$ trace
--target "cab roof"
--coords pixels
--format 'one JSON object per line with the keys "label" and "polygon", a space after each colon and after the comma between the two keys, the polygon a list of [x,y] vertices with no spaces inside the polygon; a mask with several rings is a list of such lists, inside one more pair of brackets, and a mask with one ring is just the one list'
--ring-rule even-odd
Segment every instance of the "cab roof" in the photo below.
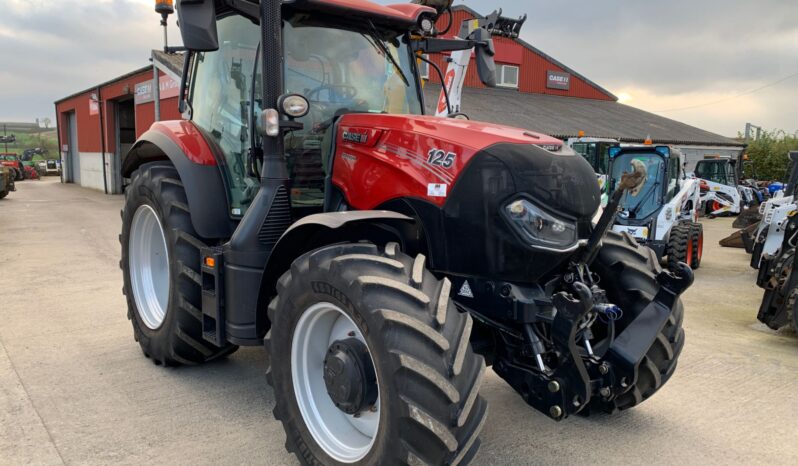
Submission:
{"label": "cab roof", "polygon": [[[393,25],[401,27],[409,27],[417,24],[423,14],[436,15],[437,11],[433,8],[416,4],[406,3],[383,5],[367,0],[288,0],[283,3],[284,7],[311,12],[319,12],[350,19],[366,19],[377,23]],[[259,4],[259,0],[246,0],[246,3]],[[234,4],[241,2],[227,0],[223,3]]]}

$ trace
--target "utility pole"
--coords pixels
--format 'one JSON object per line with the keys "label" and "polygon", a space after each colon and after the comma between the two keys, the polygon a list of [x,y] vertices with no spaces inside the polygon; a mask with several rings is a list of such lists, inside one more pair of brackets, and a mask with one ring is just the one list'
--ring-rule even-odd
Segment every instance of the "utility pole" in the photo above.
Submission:
{"label": "utility pole", "polygon": [[4,136],[3,139],[5,147],[4,153],[8,153],[8,147],[7,128],[5,122],[3,125]]}
{"label": "utility pole", "polygon": [[761,136],[762,128],[751,123],[746,123],[745,130],[745,142],[748,143],[751,139],[753,135],[753,130],[756,129],[756,136],[753,140],[758,140]]}

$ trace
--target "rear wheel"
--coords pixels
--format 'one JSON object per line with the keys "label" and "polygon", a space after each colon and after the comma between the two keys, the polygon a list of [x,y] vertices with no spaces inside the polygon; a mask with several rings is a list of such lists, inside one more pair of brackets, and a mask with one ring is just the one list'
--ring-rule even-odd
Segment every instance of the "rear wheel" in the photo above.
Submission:
{"label": "rear wheel", "polygon": [[356,464],[467,464],[479,448],[478,436],[486,417],[487,403],[478,393],[486,369],[483,358],[473,353],[470,346],[471,316],[458,311],[449,298],[449,280],[438,281],[426,268],[423,254],[413,259],[401,253],[394,242],[383,249],[362,242],[325,247],[299,257],[278,282],[278,295],[269,306],[271,330],[264,342],[272,364],[267,379],[275,390],[275,417],[282,422],[287,435],[286,447],[307,465]]}
{"label": "rear wheel", "polygon": [[24,172],[22,168],[21,167],[18,169],[12,169],[14,172],[14,177],[15,181],[23,181],[24,179]]}
{"label": "rear wheel", "polygon": [[[655,278],[661,271],[655,252],[647,247],[640,245],[630,236],[609,232],[605,238],[594,267],[601,280],[601,285],[607,292],[608,299],[624,310],[624,314],[630,317],[638,315],[654,298],[659,291],[661,286]],[[640,365],[637,380],[625,393],[611,399],[593,398],[589,407],[591,411],[613,412],[630,408],[643,402],[659,390],[667,382],[674,372],[684,343],[684,331],[682,327],[684,311],[681,299],[677,298],[671,310],[671,315],[647,352]]]}
{"label": "rear wheel", "polygon": [[191,223],[185,191],[175,168],[169,163],[155,162],[144,165],[134,173],[131,184],[126,191],[126,202],[122,214],[123,226],[120,238],[122,249],[121,265],[124,277],[124,291],[128,306],[128,317],[132,323],[135,337],[145,354],[157,364],[173,365],[202,363],[232,353],[238,347],[230,345],[220,348],[204,340],[202,334],[200,263],[200,248],[205,245],[195,232]]}
{"label": "rear wheel", "polygon": [[691,232],[690,232],[692,244],[691,266],[694,270],[699,268],[702,260],[704,238],[703,227],[702,223],[692,222],[690,224]]}
{"label": "rear wheel", "polygon": [[678,262],[683,262],[692,267],[693,253],[693,241],[691,235],[692,231],[689,223],[682,222],[677,224],[672,228],[668,242],[667,251],[667,257],[668,267],[672,270],[676,270]]}

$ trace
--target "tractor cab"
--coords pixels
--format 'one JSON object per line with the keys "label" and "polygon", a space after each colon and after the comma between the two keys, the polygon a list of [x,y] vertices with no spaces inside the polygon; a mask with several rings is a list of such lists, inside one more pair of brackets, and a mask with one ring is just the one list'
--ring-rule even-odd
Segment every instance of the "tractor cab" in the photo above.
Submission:
{"label": "tractor cab", "polygon": [[652,248],[660,258],[668,256],[671,263],[686,262],[694,268],[698,268],[703,241],[699,245],[697,239],[703,237],[700,224],[696,223],[697,217],[696,209],[699,204],[699,191],[695,180],[686,178],[683,168],[685,156],[673,147],[645,145],[641,146],[609,148],[609,179],[608,183],[610,191],[615,190],[623,175],[638,170],[644,170],[646,178],[640,190],[628,192],[622,197],[613,230],[628,233],[638,241]]}
{"label": "tractor cab", "polygon": [[570,138],[565,143],[578,154],[587,160],[598,175],[606,175],[609,163],[609,152],[610,148],[619,146],[619,142],[613,139],[586,137],[581,137],[577,138]]}

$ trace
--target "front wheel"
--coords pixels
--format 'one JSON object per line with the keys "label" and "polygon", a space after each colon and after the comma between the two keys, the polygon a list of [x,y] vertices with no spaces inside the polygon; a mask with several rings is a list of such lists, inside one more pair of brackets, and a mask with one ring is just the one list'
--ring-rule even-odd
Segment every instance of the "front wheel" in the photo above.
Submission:
{"label": "front wheel", "polygon": [[672,227],[667,247],[667,257],[668,267],[672,270],[677,270],[678,263],[682,262],[693,268],[694,245],[692,235],[693,231],[689,223],[681,222]]}
{"label": "front wheel", "polygon": [[231,353],[238,347],[230,345],[220,348],[204,340],[202,335],[200,249],[204,244],[192,227],[185,191],[176,169],[169,163],[155,162],[144,165],[134,173],[132,181],[126,192],[125,206],[122,215],[123,224],[120,239],[122,247],[121,267],[124,275],[124,291],[128,306],[128,317],[132,322],[135,340],[139,342],[143,352],[157,364],[173,366],[183,364],[200,364]]}
{"label": "front wheel", "polygon": [[359,464],[466,464],[479,448],[478,436],[486,417],[487,403],[478,394],[485,370],[484,359],[472,352],[469,340],[472,323],[470,315],[458,311],[449,298],[450,282],[437,280],[426,268],[423,254],[413,259],[401,253],[394,242],[381,249],[371,244],[362,243],[327,246],[299,257],[278,282],[278,295],[269,306],[271,330],[264,342],[272,364],[267,379],[275,390],[275,417],[282,422],[287,436],[286,447],[306,465]]}

